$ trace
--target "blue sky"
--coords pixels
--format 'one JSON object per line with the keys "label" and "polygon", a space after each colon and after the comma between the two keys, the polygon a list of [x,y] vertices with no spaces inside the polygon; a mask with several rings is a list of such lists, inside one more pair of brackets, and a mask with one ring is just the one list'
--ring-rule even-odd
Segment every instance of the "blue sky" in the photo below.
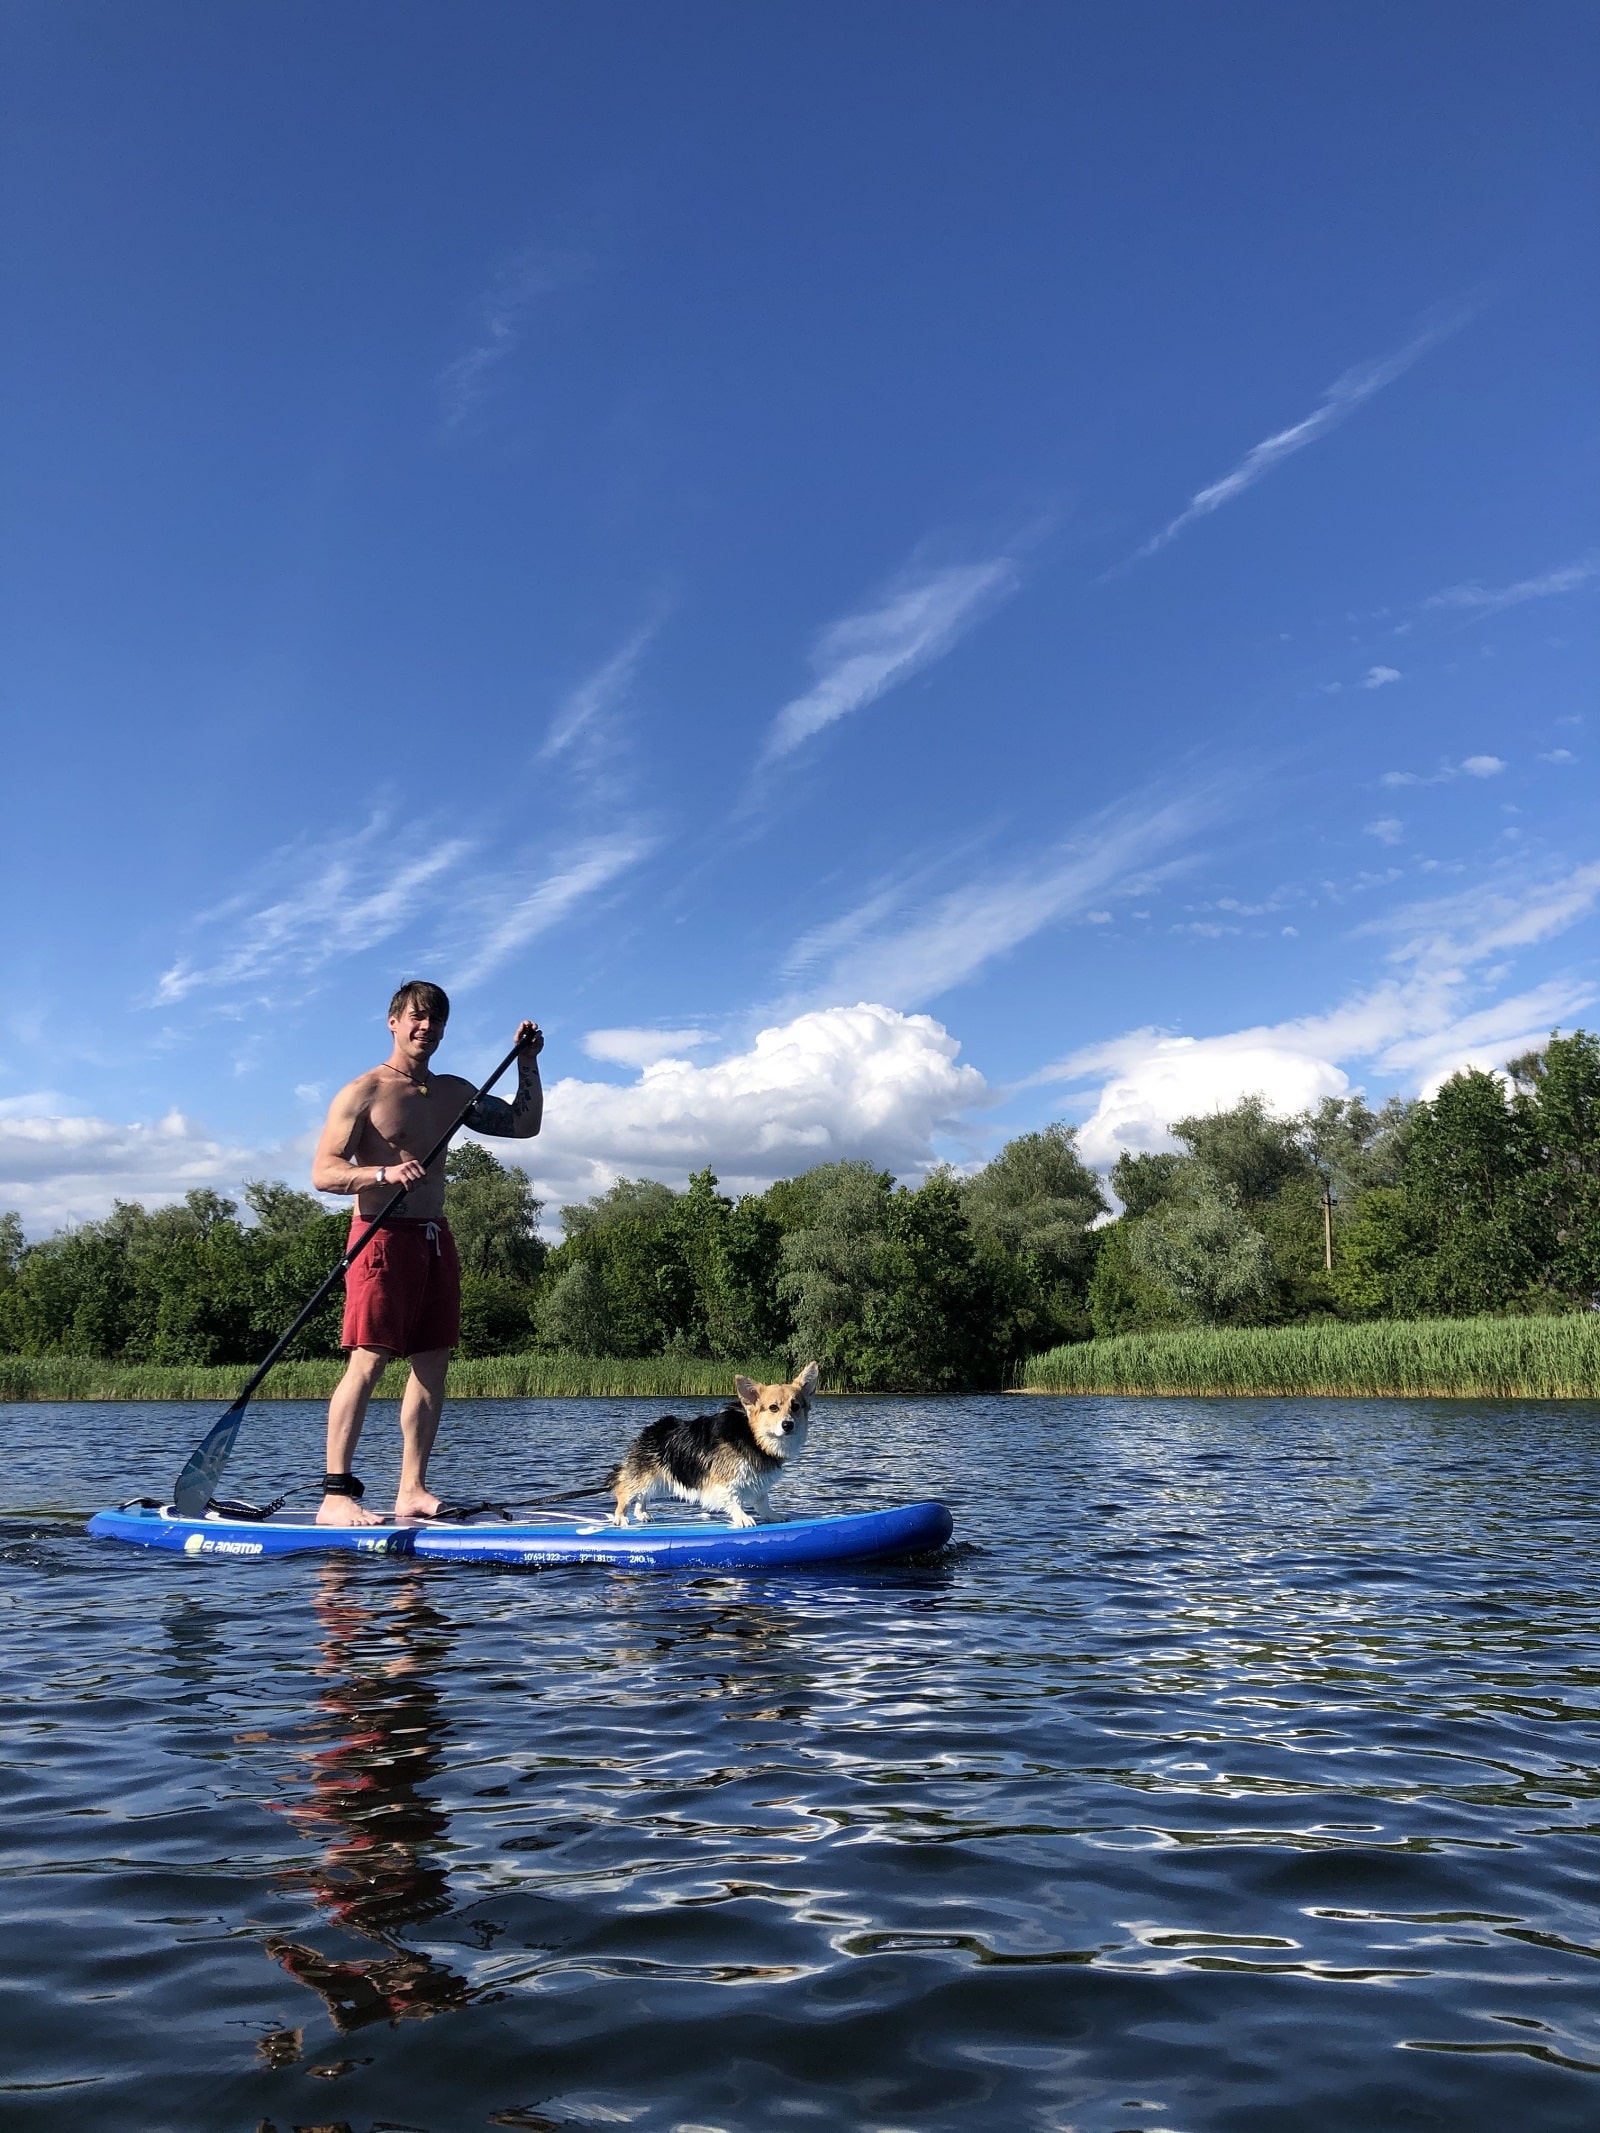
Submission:
{"label": "blue sky", "polygon": [[1594,106],[1600,25],[1584,6],[896,4],[94,5],[5,7],[4,875],[10,1042],[0,1075],[0,1195],[33,1229],[256,1174],[298,1175],[331,1090],[384,1049],[383,1004],[403,976],[439,976],[456,998],[447,1063],[486,1069],[524,1012],[548,1030],[549,1123],[529,1165],[553,1205],[628,1173],[757,1182],[838,1155],[870,1155],[906,1177],[1066,1116],[1098,1163],[1252,1087],[1285,1108],[1358,1086],[1375,1099],[1597,1016],[1594,700],[1599,563]]}

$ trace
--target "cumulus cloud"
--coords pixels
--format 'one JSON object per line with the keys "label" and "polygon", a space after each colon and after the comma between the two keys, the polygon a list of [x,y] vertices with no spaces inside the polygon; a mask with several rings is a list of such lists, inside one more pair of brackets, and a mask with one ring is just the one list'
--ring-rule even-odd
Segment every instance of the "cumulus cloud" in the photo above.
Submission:
{"label": "cumulus cloud", "polygon": [[1401,842],[1404,834],[1404,825],[1398,818],[1384,817],[1367,824],[1364,832],[1386,845],[1395,845]]}
{"label": "cumulus cloud", "polygon": [[1371,666],[1362,680],[1362,687],[1370,692],[1402,679],[1400,671],[1390,666],[1380,664]]}
{"label": "cumulus cloud", "polygon": [[117,1197],[161,1205],[201,1186],[235,1194],[244,1176],[279,1173],[283,1150],[260,1154],[226,1145],[176,1109],[154,1122],[116,1122],[89,1116],[60,1115],[43,1100],[32,1114],[17,1109],[21,1099],[9,1103],[0,1119],[0,1206],[17,1209],[31,1235],[40,1235],[68,1223],[100,1218]]}
{"label": "cumulus cloud", "polygon": [[1390,354],[1347,371],[1328,388],[1321,402],[1307,417],[1253,446],[1230,472],[1196,493],[1187,506],[1137,552],[1139,560],[1155,554],[1195,520],[1210,514],[1249,490],[1276,466],[1332,430],[1388,384],[1399,378],[1425,353],[1464,322],[1460,317],[1433,323],[1404,346]]}
{"label": "cumulus cloud", "polygon": [[1505,761],[1495,756],[1485,754],[1471,756],[1463,761],[1460,767],[1464,774],[1477,778],[1487,778],[1500,774],[1506,767]]}
{"label": "cumulus cloud", "polygon": [[831,623],[820,634],[812,650],[813,687],[784,706],[773,721],[763,760],[770,763],[788,754],[826,726],[871,702],[933,662],[1016,588],[1020,578],[1013,559],[1003,556],[980,563],[903,573],[872,606]]}
{"label": "cumulus cloud", "polygon": [[748,1049],[706,1065],[670,1057],[652,1061],[627,1087],[565,1078],[548,1090],[545,1131],[527,1148],[498,1142],[495,1153],[523,1161],[547,1201],[568,1201],[602,1191],[620,1175],[645,1175],[680,1184],[691,1171],[710,1165],[730,1190],[758,1189],[778,1177],[838,1159],[864,1159],[908,1177],[926,1170],[935,1159],[933,1138],[987,1096],[985,1080],[976,1068],[958,1062],[959,1044],[935,1019],[864,1002],[813,1011],[759,1032]]}

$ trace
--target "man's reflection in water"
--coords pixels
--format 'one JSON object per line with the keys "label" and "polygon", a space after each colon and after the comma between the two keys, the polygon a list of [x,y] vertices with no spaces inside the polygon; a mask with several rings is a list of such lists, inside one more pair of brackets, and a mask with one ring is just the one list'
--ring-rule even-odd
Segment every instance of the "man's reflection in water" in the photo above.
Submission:
{"label": "man's reflection in water", "polygon": [[273,1936],[266,1949],[292,1976],[321,1995],[338,2030],[349,2033],[377,2021],[423,2018],[466,2004],[468,1982],[402,1940],[403,1929],[451,1909],[447,1877],[439,1857],[448,1829],[447,1815],[424,1788],[442,1769],[446,1731],[436,1679],[452,1644],[447,1623],[425,1597],[420,1576],[376,1586],[371,1565],[334,1555],[322,1566],[314,1602],[322,1627],[319,1701],[308,1734],[309,1787],[301,1797],[278,1804],[297,1829],[322,1847],[320,1863],[285,1876],[288,1885],[309,1887],[317,1904],[333,1921],[388,1951],[375,1958],[340,1961],[307,1944]]}

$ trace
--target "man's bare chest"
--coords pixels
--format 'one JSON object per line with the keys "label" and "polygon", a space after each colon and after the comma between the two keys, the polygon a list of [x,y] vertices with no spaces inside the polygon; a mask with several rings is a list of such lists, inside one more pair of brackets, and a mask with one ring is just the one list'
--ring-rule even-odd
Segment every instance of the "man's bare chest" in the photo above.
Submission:
{"label": "man's bare chest", "polygon": [[368,1108],[368,1122],[370,1130],[388,1151],[409,1153],[420,1158],[446,1131],[453,1119],[451,1095],[436,1085],[430,1085],[426,1092],[400,1077],[383,1076]]}

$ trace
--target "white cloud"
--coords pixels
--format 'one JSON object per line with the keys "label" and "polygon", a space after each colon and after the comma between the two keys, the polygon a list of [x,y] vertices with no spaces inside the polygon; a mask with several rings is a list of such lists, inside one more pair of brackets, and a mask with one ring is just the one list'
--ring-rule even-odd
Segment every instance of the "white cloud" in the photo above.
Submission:
{"label": "white cloud", "polygon": [[583,1038],[583,1050],[595,1060],[641,1069],[667,1057],[677,1057],[688,1051],[702,1047],[710,1041],[709,1033],[696,1029],[662,1030],[639,1028],[610,1028],[591,1031]]}
{"label": "white cloud", "polygon": [[1399,670],[1387,665],[1373,665],[1362,679],[1362,687],[1370,692],[1397,681],[1402,678]]}
{"label": "white cloud", "polygon": [[1080,1132],[1080,1144],[1091,1162],[1108,1164],[1121,1148],[1148,1149],[1172,1145],[1168,1132],[1172,1119],[1230,1104],[1257,1091],[1279,1112],[1291,1112],[1352,1087],[1347,1067],[1359,1062],[1419,1093],[1430,1093],[1447,1075],[1468,1066],[1491,1068],[1546,1038],[1551,1027],[1570,1022],[1593,1001],[1595,986],[1580,977],[1558,976],[1520,993],[1486,1001],[1472,998],[1502,979],[1513,953],[1553,937],[1589,915],[1600,900],[1600,862],[1559,877],[1486,885],[1456,896],[1410,906],[1360,930],[1400,936],[1388,958],[1396,973],[1324,1013],[1195,1039],[1147,1029],[1078,1052],[1033,1078],[1038,1082],[1101,1082],[1093,1111]]}
{"label": "white cloud", "polygon": [[1538,760],[1553,764],[1564,764],[1574,762],[1578,759],[1572,752],[1562,747],[1539,754]]}
{"label": "white cloud", "polygon": [[538,298],[551,294],[583,269],[580,261],[550,252],[531,250],[520,255],[499,272],[478,302],[472,345],[447,365],[438,379],[446,430],[458,429],[473,413],[488,387],[493,372],[513,354],[521,340],[528,311]]}
{"label": "white cloud", "polygon": [[[388,819],[380,814],[354,835],[317,845],[297,844],[281,848],[262,869],[259,886],[200,916],[195,927],[229,936],[210,957],[179,956],[161,977],[152,1005],[174,1004],[199,991],[251,985],[279,975],[308,976],[333,960],[369,949],[398,933],[417,912],[438,899],[438,883],[473,849],[466,839],[442,839],[411,859],[394,851]],[[270,883],[284,881],[284,893],[273,895]]]}
{"label": "white cloud", "polygon": [[1349,1080],[1336,1064],[1283,1039],[1272,1029],[1256,1029],[1205,1039],[1166,1035],[1152,1030],[1139,1031],[1074,1057],[1070,1079],[1108,1072],[1093,1114],[1080,1131],[1079,1144],[1087,1162],[1104,1168],[1123,1149],[1145,1150],[1174,1146],[1168,1128],[1174,1119],[1229,1106],[1246,1093],[1260,1092],[1278,1112],[1294,1112],[1349,1089]]}
{"label": "white cloud", "polygon": [[568,754],[583,768],[593,771],[596,757],[604,750],[610,716],[627,697],[642,655],[661,625],[659,615],[638,626],[625,641],[569,694],[558,708],[540,752],[541,759],[552,760]]}
{"label": "white cloud", "polygon": [[619,1175],[648,1175],[677,1183],[708,1163],[731,1190],[751,1189],[820,1163],[861,1158],[902,1175],[915,1175],[934,1162],[933,1135],[952,1126],[988,1093],[978,1070],[958,1063],[959,1043],[934,1019],[865,1002],[813,1011],[760,1032],[747,1050],[708,1065],[671,1057],[653,1062],[627,1087],[563,1078],[548,1091],[544,1132],[528,1148],[497,1142],[496,1153],[523,1161],[547,1200],[570,1200],[604,1190]]}
{"label": "white cloud", "polygon": [[1078,836],[1030,869],[982,879],[937,897],[923,910],[907,912],[903,895],[881,891],[839,920],[800,939],[787,958],[786,974],[797,978],[816,973],[808,989],[819,997],[872,996],[911,1006],[932,1000],[1051,923],[1086,912],[1111,892],[1149,883],[1152,865],[1216,815],[1221,804],[1216,790],[1198,787],[1177,801],[1109,812],[1086,825]]}
{"label": "white cloud", "polygon": [[1472,613],[1487,613],[1535,599],[1554,596],[1578,589],[1600,574],[1600,558],[1590,556],[1535,577],[1498,588],[1487,588],[1474,582],[1452,586],[1431,597],[1422,604],[1429,609],[1450,609]]}
{"label": "white cloud", "polygon": [[552,869],[525,887],[512,885],[503,869],[493,889],[480,898],[474,911],[470,942],[440,952],[448,961],[447,989],[466,991],[479,984],[534,939],[563,922],[584,901],[609,886],[654,849],[654,840],[640,831],[632,830],[590,840],[560,856]]}
{"label": "white cloud", "polygon": [[162,1204],[200,1186],[235,1193],[243,1176],[279,1174],[283,1150],[260,1155],[223,1144],[175,1109],[154,1123],[122,1123],[94,1117],[53,1115],[42,1108],[31,1116],[9,1110],[0,1121],[0,1207],[16,1208],[33,1236],[66,1224],[103,1217],[116,1197]]}
{"label": "white cloud", "polygon": [[904,573],[875,605],[826,626],[809,655],[815,678],[812,688],[783,707],[774,720],[762,760],[769,762],[783,757],[829,724],[871,702],[939,657],[1018,586],[1019,574],[1012,559],[1002,556],[982,563]]}
{"label": "white cloud", "polygon": [[1386,845],[1396,845],[1402,841],[1404,833],[1404,825],[1398,818],[1386,817],[1367,824],[1364,832]]}
{"label": "white cloud", "polygon": [[1418,773],[1392,770],[1384,773],[1379,781],[1383,786],[1392,788],[1450,783],[1461,774],[1481,779],[1498,775],[1507,767],[1504,760],[1487,753],[1467,758],[1458,765],[1445,762],[1434,774],[1425,777]]}
{"label": "white cloud", "polygon": [[1322,402],[1306,418],[1256,444],[1229,473],[1196,493],[1185,508],[1137,552],[1141,560],[1158,552],[1190,524],[1246,492],[1277,465],[1330,431],[1374,395],[1409,369],[1418,359],[1464,321],[1459,317],[1430,326],[1396,352],[1346,372],[1326,391]]}

